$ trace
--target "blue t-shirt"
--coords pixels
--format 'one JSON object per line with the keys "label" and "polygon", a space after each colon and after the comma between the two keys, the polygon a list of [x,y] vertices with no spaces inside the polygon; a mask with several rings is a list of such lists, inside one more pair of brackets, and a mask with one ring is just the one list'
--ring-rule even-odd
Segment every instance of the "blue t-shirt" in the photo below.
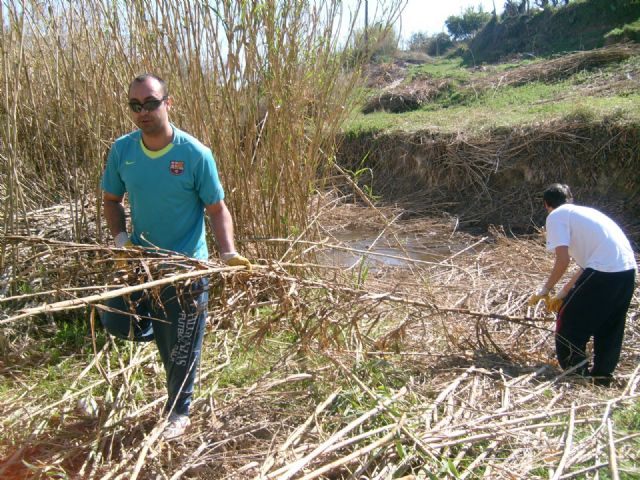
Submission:
{"label": "blue t-shirt", "polygon": [[195,138],[173,126],[173,141],[160,151],[150,151],[143,145],[140,129],[117,139],[110,150],[105,171],[102,180],[102,190],[118,197],[128,193],[131,215],[132,228],[131,241],[136,245],[157,247],[200,259],[208,259],[204,219],[204,207],[224,200],[224,192],[220,182],[212,152]]}

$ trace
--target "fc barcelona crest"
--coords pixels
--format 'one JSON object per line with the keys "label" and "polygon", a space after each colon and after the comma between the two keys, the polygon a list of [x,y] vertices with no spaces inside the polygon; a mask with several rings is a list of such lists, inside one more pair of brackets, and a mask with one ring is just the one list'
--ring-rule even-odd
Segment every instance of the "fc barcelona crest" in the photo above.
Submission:
{"label": "fc barcelona crest", "polygon": [[180,175],[183,173],[184,169],[184,161],[171,161],[170,164],[170,172],[174,175]]}

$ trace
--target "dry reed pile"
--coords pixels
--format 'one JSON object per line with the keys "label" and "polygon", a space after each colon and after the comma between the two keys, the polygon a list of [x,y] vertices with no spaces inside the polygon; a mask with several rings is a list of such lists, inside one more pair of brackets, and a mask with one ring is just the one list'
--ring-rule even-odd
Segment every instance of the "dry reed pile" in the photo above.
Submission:
{"label": "dry reed pile", "polygon": [[[607,390],[559,372],[553,357],[553,322],[540,306],[531,309],[525,304],[531,289],[540,284],[552,263],[539,238],[513,239],[496,230],[481,239],[457,232],[454,223],[441,221],[400,221],[399,213],[344,206],[330,209],[321,225],[327,240],[303,244],[307,252],[330,249],[340,229],[361,226],[379,234],[362,259],[373,258],[375,242],[401,242],[408,232],[428,245],[450,245],[451,251],[425,261],[407,260],[405,267],[351,268],[313,267],[319,275],[304,274],[312,258],[299,255],[261,263],[250,273],[208,262],[194,264],[179,258],[135,258],[125,271],[114,268],[115,249],[31,236],[3,236],[2,241],[19,259],[20,269],[2,283],[4,291],[23,289],[1,301],[2,374],[5,380],[0,405],[2,478],[65,476],[73,478],[249,478],[262,479],[369,478],[381,479],[423,475],[441,478],[576,478],[603,470],[614,476],[638,471],[638,433],[628,430],[620,415],[637,412],[640,381],[638,365],[638,296],[634,300],[616,385]],[[163,424],[158,415],[164,398],[163,374],[153,346],[138,346],[104,337],[94,314],[109,296],[140,288],[153,289],[205,274],[212,282],[210,317],[190,430],[179,442],[167,443],[157,439]],[[59,331],[73,312],[96,327],[89,330],[83,347],[93,344],[91,356],[71,348],[54,368],[50,352],[38,351],[36,339]],[[47,377],[59,378],[55,395],[46,389]],[[173,264],[173,274],[156,268]],[[53,374],[67,368],[66,376]]]}
{"label": "dry reed pile", "polygon": [[395,86],[385,90],[366,101],[361,110],[365,114],[371,113],[377,111],[384,111],[392,113],[399,113],[416,110],[425,104],[435,100],[443,93],[448,93],[454,88],[452,82],[448,80],[441,80],[437,81],[431,80],[423,81],[412,82],[408,85]]}
{"label": "dry reed pile", "polygon": [[[614,63],[621,62],[639,54],[640,48],[637,44],[623,44],[621,45],[614,45],[587,51],[577,52],[546,61],[533,63],[529,65],[525,65],[506,72],[496,78],[485,79],[485,85],[495,88],[502,86],[518,86],[533,82],[552,82],[567,78],[581,71],[588,71]],[[474,87],[481,87],[483,82]]]}

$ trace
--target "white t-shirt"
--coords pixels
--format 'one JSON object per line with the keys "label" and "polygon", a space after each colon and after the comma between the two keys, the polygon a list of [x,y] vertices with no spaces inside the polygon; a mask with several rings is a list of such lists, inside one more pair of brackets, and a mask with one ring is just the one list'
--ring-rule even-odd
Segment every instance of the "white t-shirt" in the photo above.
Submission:
{"label": "white t-shirt", "polygon": [[634,253],[628,240],[618,225],[606,215],[592,208],[570,204],[565,204],[551,211],[546,220],[547,249],[554,252],[557,246],[568,246],[570,255],[582,269],[590,268],[602,272],[618,272],[637,268]]}

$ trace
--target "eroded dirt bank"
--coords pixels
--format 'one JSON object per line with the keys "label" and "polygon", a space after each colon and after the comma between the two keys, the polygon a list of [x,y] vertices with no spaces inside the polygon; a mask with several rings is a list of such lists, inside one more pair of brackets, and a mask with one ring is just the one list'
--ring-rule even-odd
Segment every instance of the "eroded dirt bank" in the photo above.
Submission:
{"label": "eroded dirt bank", "polygon": [[374,195],[379,195],[384,203],[396,203],[418,214],[446,212],[459,218],[461,226],[480,228],[495,224],[520,233],[529,232],[544,223],[544,213],[541,204],[541,192],[549,183],[560,182],[572,185],[576,202],[600,208],[618,221],[637,244],[640,240],[640,127],[636,125],[621,125],[614,123],[587,123],[578,121],[551,123],[519,129],[498,129],[473,137],[457,134],[442,134],[425,131],[406,133],[348,135],[344,137],[338,156],[339,163],[353,171],[370,168],[358,176],[358,181],[372,187]]}

